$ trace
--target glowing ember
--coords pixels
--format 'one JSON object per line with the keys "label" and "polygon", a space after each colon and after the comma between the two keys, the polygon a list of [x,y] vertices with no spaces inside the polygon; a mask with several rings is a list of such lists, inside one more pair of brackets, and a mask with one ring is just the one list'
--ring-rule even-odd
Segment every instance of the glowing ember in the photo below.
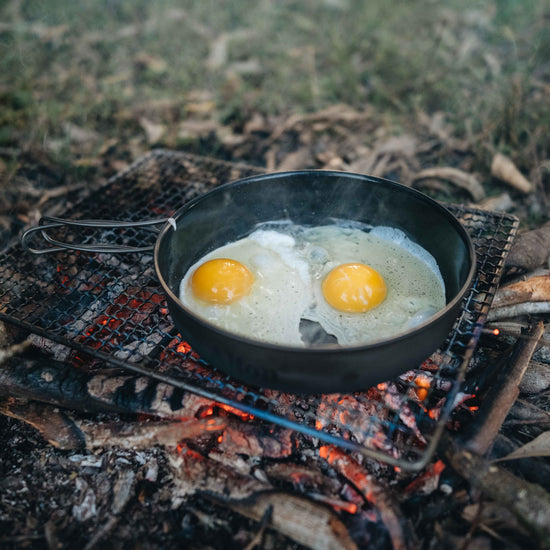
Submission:
{"label": "glowing ember", "polygon": [[178,353],[181,353],[186,354],[190,352],[192,348],[191,347],[186,341],[182,341],[181,343],[177,345],[176,349]]}

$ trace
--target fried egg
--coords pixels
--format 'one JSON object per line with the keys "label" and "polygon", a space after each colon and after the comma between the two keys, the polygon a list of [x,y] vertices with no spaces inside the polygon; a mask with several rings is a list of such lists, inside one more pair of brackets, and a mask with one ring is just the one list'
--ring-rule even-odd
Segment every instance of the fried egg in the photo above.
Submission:
{"label": "fried egg", "polygon": [[445,306],[445,292],[444,283],[434,258],[424,249],[406,237],[402,231],[387,227],[376,227],[367,232],[356,228],[335,225],[306,229],[303,237],[312,248],[309,256],[312,273],[312,284],[314,300],[302,317],[317,323],[341,345],[358,345],[381,339],[392,337],[423,322]]}
{"label": "fried egg", "polygon": [[296,346],[304,346],[299,329],[301,315],[312,301],[312,290],[308,266],[305,259],[301,257],[294,238],[290,235],[271,230],[259,230],[244,238],[216,249],[202,258],[188,270],[180,285],[180,299],[190,310],[219,327],[241,335],[265,341]]}
{"label": "fried egg", "polygon": [[187,271],[180,284],[180,299],[190,310],[219,327],[250,338],[283,345],[302,346],[334,344],[345,346],[361,345],[377,340],[390,338],[423,322],[445,306],[445,288],[437,263],[431,255],[399,230],[387,227],[370,227],[353,221],[315,227],[305,227],[286,222],[272,222],[260,226],[247,237],[225,245],[205,255]]}

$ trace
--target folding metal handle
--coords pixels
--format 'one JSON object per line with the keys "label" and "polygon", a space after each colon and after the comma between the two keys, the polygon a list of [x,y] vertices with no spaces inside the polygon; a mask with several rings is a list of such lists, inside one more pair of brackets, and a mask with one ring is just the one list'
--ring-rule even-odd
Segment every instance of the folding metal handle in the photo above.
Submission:
{"label": "folding metal handle", "polygon": [[[94,243],[90,244],[68,243],[55,239],[48,234],[48,230],[61,227],[100,228],[112,229],[134,227],[141,227],[157,233],[161,230],[159,226],[169,223],[175,228],[175,222],[173,218],[165,218],[140,221],[100,220],[70,220],[47,216],[45,216],[39,220],[39,225],[26,230],[21,237],[21,244],[26,251],[36,255],[68,250],[98,253],[125,253],[130,252],[134,253],[147,252],[154,249],[154,245],[140,246],[134,246],[105,243]],[[30,245],[29,240],[36,233],[40,233],[42,237],[50,246],[43,248],[37,248]]]}

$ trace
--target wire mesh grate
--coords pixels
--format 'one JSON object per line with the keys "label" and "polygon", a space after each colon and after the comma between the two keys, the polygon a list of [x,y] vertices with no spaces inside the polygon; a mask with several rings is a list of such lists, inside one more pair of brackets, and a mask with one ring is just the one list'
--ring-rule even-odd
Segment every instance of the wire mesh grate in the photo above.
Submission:
{"label": "wire mesh grate", "polygon": [[[39,257],[26,254],[17,243],[0,255],[0,318],[69,347],[78,355],[79,366],[115,365],[146,374],[253,415],[257,422],[274,423],[406,469],[420,469],[433,454],[444,425],[449,416],[480,334],[518,224],[514,216],[459,206],[448,206],[472,237],[477,255],[477,269],[474,281],[456,323],[444,344],[425,362],[398,377],[362,392],[325,395],[296,395],[246,386],[204,362],[173,327],[155,272],[151,253],[117,255],[100,253],[63,252]],[[99,190],[65,213],[64,217],[72,219],[121,219],[134,221],[169,216],[187,201],[215,186],[261,172],[256,168],[160,149],[144,157],[110,180]],[[129,228],[121,234],[102,229],[100,238],[134,246],[154,243],[157,233],[142,229]],[[78,241],[92,242],[98,238],[97,231],[86,230]]]}

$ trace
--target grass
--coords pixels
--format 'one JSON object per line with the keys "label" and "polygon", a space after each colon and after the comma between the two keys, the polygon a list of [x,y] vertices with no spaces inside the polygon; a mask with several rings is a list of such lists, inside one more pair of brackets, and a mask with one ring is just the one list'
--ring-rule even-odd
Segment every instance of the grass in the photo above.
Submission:
{"label": "grass", "polygon": [[[458,135],[470,134],[506,152],[537,151],[538,158],[548,158],[549,138],[541,129],[550,126],[550,111],[548,99],[550,46],[550,8],[545,0],[502,0],[487,2],[470,0],[370,2],[347,0],[239,0],[234,2],[161,0],[157,2],[109,0],[86,2],[3,1],[0,12],[0,146],[35,150],[67,138],[67,122],[107,136],[131,139],[143,133],[134,115],[137,106],[164,99],[175,105],[179,116],[156,114],[164,124],[177,124],[188,116],[196,95],[211,98],[213,107],[207,114],[221,121],[235,121],[253,111],[276,115],[314,111],[336,103],[346,103],[361,109],[368,105],[401,126],[413,123],[418,112],[444,111]],[[49,147],[70,163],[71,148]],[[226,53],[209,66],[216,45]]]}

